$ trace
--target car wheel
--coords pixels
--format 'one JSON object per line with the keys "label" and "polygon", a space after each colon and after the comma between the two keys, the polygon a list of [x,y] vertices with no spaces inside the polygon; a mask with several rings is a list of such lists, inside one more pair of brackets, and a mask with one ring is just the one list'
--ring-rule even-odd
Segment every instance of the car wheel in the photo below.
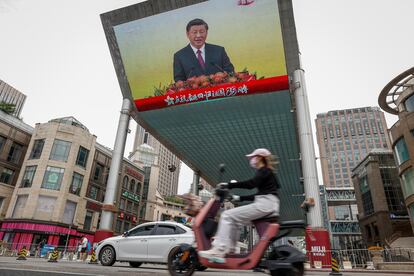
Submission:
{"label": "car wheel", "polygon": [[184,250],[179,246],[177,246],[172,249],[169,254],[167,266],[168,266],[168,270],[171,276],[191,276],[194,272],[196,268],[190,257],[189,249],[185,250]]}
{"label": "car wheel", "polygon": [[129,265],[132,267],[137,268],[141,266],[142,264],[142,262],[129,262]]}
{"label": "car wheel", "polygon": [[109,246],[106,246],[100,251],[99,258],[100,261],[103,266],[112,266],[115,262],[116,260],[115,251],[113,247],[108,245]]}

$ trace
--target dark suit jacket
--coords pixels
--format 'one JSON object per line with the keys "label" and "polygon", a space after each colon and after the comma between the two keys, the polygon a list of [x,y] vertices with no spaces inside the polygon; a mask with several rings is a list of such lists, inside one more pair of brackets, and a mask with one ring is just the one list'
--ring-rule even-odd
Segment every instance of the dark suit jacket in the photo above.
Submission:
{"label": "dark suit jacket", "polygon": [[205,70],[202,69],[194,52],[189,44],[174,54],[174,60],[173,64],[174,74],[174,78],[175,82],[180,80],[184,81],[193,76],[208,75],[223,71],[230,72],[234,72],[234,67],[231,62],[225,51],[224,47],[219,46],[205,43]]}

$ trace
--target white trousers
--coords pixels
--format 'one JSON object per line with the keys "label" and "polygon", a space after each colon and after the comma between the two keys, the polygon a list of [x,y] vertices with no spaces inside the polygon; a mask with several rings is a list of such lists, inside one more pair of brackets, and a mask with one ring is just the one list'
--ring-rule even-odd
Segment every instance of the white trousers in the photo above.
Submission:
{"label": "white trousers", "polygon": [[278,197],[269,193],[268,195],[256,195],[253,203],[224,211],[221,215],[213,246],[221,250],[229,251],[232,248],[234,248],[239,238],[239,228],[243,225],[247,225],[251,224],[251,221],[268,215],[271,216],[278,216],[279,212],[280,202]]}

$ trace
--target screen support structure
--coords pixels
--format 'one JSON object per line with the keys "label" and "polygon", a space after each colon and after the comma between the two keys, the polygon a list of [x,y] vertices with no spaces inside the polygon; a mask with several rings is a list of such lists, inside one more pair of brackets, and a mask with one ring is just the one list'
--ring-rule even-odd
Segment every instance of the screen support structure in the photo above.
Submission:
{"label": "screen support structure", "polygon": [[[323,268],[329,268],[331,265],[329,231],[323,228],[323,220],[319,186],[317,174],[316,159],[313,139],[310,113],[307,93],[303,69],[294,70],[293,77],[293,87],[295,96],[298,130],[298,134],[300,146],[303,180],[305,195],[305,202],[312,202],[308,209],[307,218],[308,225],[305,236],[306,242],[306,248],[311,267],[315,267],[316,262],[320,262]],[[312,254],[316,252],[319,254]]]}
{"label": "screen support structure", "polygon": [[110,167],[111,169],[109,173],[104,202],[102,209],[101,219],[99,227],[95,234],[95,242],[98,242],[108,237],[113,236],[112,226],[113,224],[114,214],[117,213],[116,202],[116,196],[119,174],[123,158],[128,130],[132,105],[128,98],[123,99],[116,136]]}
{"label": "screen support structure", "polygon": [[200,174],[198,172],[194,172],[193,175],[193,181],[192,188],[193,188],[192,192],[193,194],[198,196],[199,194],[199,190]]}
{"label": "screen support structure", "polygon": [[322,210],[320,201],[318,177],[317,174],[316,159],[313,140],[309,106],[303,70],[299,69],[294,71],[293,78],[293,84],[295,96],[296,109],[298,120],[298,130],[301,154],[301,159],[303,175],[304,190],[306,199],[310,198],[314,198],[315,205],[309,209],[307,216],[308,224],[312,227],[323,227]]}

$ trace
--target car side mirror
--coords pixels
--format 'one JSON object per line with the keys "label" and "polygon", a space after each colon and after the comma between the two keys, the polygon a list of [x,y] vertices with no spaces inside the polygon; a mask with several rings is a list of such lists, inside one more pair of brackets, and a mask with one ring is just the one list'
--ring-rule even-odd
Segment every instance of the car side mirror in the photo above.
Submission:
{"label": "car side mirror", "polygon": [[127,231],[125,231],[122,236],[125,237],[127,237],[129,234],[129,232]]}

